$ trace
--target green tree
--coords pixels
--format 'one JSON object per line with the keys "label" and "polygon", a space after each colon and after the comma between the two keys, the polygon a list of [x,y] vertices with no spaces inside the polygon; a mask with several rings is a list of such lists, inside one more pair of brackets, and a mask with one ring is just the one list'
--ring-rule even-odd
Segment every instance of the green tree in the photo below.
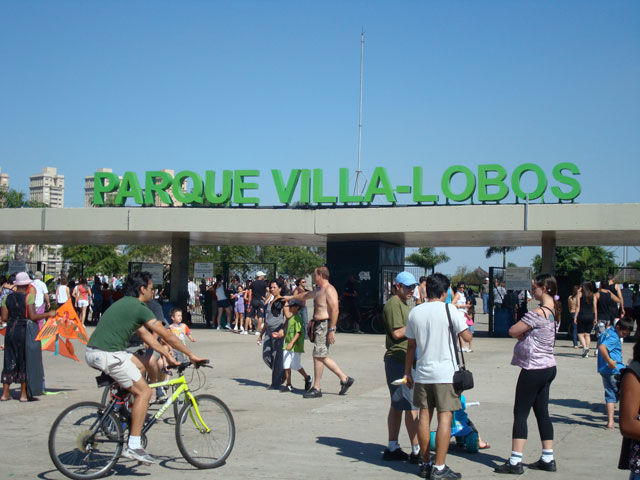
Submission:
{"label": "green tree", "polygon": [[167,245],[126,245],[123,251],[126,256],[128,261],[139,262],[164,263],[170,263],[171,259],[171,248]]}
{"label": "green tree", "polygon": [[[98,273],[107,274],[122,274],[127,272],[127,257],[118,253],[115,245],[67,245],[63,247],[61,252],[63,260],[76,263],[82,263],[84,266],[84,277],[90,277]],[[78,268],[70,270],[70,275],[76,277],[80,276],[80,272]]]}
{"label": "green tree", "polygon": [[415,252],[406,257],[406,261],[418,266],[424,268],[426,275],[427,269],[431,269],[431,273],[433,274],[437,265],[448,262],[450,258],[444,251],[436,252],[434,247],[420,247],[417,252]]}
{"label": "green tree", "polygon": [[[555,251],[556,255],[556,274],[563,276],[575,271],[581,271],[584,279],[592,280],[596,280],[601,276],[606,274],[616,269],[615,257],[613,253],[599,246],[589,246],[587,247],[556,247]],[[540,273],[542,269],[542,259],[540,255],[536,255],[532,261],[532,265],[536,274]]]}
{"label": "green tree", "polygon": [[48,207],[48,204],[35,201],[27,200],[24,192],[19,191],[12,189],[4,190],[6,189],[0,189],[0,206],[4,208],[44,208]]}
{"label": "green tree", "polygon": [[487,259],[497,254],[502,254],[503,260],[503,268],[507,268],[506,254],[514,251],[520,248],[516,246],[493,246],[486,249],[485,254]]}

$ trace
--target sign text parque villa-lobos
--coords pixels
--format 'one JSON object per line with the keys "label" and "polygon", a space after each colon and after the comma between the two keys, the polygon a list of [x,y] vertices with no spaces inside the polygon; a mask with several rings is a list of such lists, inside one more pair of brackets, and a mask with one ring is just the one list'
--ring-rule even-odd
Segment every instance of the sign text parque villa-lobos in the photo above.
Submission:
{"label": "sign text parque villa-lobos", "polygon": [[[411,182],[393,187],[385,168],[378,167],[374,169],[364,192],[360,195],[350,194],[349,169],[339,168],[338,192],[325,192],[323,169],[292,169],[286,179],[279,169],[271,170],[272,181],[280,203],[287,205],[296,202],[307,205],[372,203],[377,196],[382,197],[389,203],[398,203],[397,195],[408,204],[442,203],[441,196],[447,201],[458,202],[499,202],[505,199],[511,190],[518,201],[543,199],[551,179],[550,193],[559,201],[572,201],[581,193],[581,186],[576,177],[581,174],[578,168],[574,163],[565,162],[554,165],[550,177],[540,166],[530,163],[518,165],[510,174],[499,164],[479,164],[476,173],[466,166],[456,165],[446,168],[441,178],[441,193],[423,192],[424,168],[419,166],[413,167]],[[154,205],[156,197],[165,205],[173,205],[173,199],[184,204],[209,205],[260,205],[260,198],[256,197],[260,176],[260,170],[222,170],[221,175],[215,171],[206,171],[204,177],[193,171],[183,170],[173,176],[165,171],[145,171],[144,188],[135,172],[125,172],[121,180],[116,174],[109,172],[96,172],[94,176],[94,205],[104,205],[104,194],[115,194],[114,205],[123,206],[129,197],[137,205]],[[530,177],[528,183],[536,186],[525,192],[521,185],[525,176]],[[456,176],[461,176],[463,189],[457,181],[455,192],[452,186],[452,179]],[[185,188],[185,184],[191,184],[190,189]]]}

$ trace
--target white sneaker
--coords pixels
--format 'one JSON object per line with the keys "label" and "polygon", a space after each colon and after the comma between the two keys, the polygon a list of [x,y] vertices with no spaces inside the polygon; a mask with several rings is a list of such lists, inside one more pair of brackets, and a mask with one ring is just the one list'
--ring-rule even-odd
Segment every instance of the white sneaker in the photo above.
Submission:
{"label": "white sneaker", "polygon": [[229,324],[226,324],[225,327],[225,329],[230,329],[230,328]]}
{"label": "white sneaker", "polygon": [[219,326],[215,329],[217,330],[221,330],[221,327]]}
{"label": "white sneaker", "polygon": [[247,335],[249,334],[245,331],[241,331],[240,334],[243,335]]}
{"label": "white sneaker", "polygon": [[235,332],[239,331],[238,330],[237,326],[234,326],[233,331]]}
{"label": "white sneaker", "polygon": [[150,455],[141,447],[137,449],[132,449],[127,445],[123,450],[122,455],[126,458],[132,459],[141,462],[149,464],[156,463],[155,458]]}
{"label": "white sneaker", "polygon": [[260,335],[260,332],[256,331],[255,330],[255,335],[258,336]]}

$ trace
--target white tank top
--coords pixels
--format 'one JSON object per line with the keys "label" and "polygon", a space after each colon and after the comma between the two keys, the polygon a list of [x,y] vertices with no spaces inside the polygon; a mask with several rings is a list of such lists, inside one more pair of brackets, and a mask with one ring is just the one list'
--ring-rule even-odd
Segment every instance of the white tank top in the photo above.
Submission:
{"label": "white tank top", "polygon": [[227,299],[224,288],[222,284],[220,284],[220,286],[216,288],[216,296],[218,301]]}
{"label": "white tank top", "polygon": [[56,300],[59,306],[65,303],[69,299],[68,294],[68,287],[64,286],[65,285],[60,285],[58,288],[56,299]]}
{"label": "white tank top", "polygon": [[466,309],[466,298],[464,293],[459,293],[459,297],[457,301],[456,302],[456,306],[459,307],[465,307]]}

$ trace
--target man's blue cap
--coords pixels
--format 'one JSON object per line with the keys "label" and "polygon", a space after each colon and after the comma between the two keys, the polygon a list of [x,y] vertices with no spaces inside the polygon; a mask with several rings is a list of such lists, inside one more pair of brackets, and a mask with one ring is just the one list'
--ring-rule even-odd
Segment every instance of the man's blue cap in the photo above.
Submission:
{"label": "man's blue cap", "polygon": [[396,276],[395,281],[396,284],[402,284],[409,287],[417,285],[418,283],[415,278],[410,272],[404,271],[403,271]]}

